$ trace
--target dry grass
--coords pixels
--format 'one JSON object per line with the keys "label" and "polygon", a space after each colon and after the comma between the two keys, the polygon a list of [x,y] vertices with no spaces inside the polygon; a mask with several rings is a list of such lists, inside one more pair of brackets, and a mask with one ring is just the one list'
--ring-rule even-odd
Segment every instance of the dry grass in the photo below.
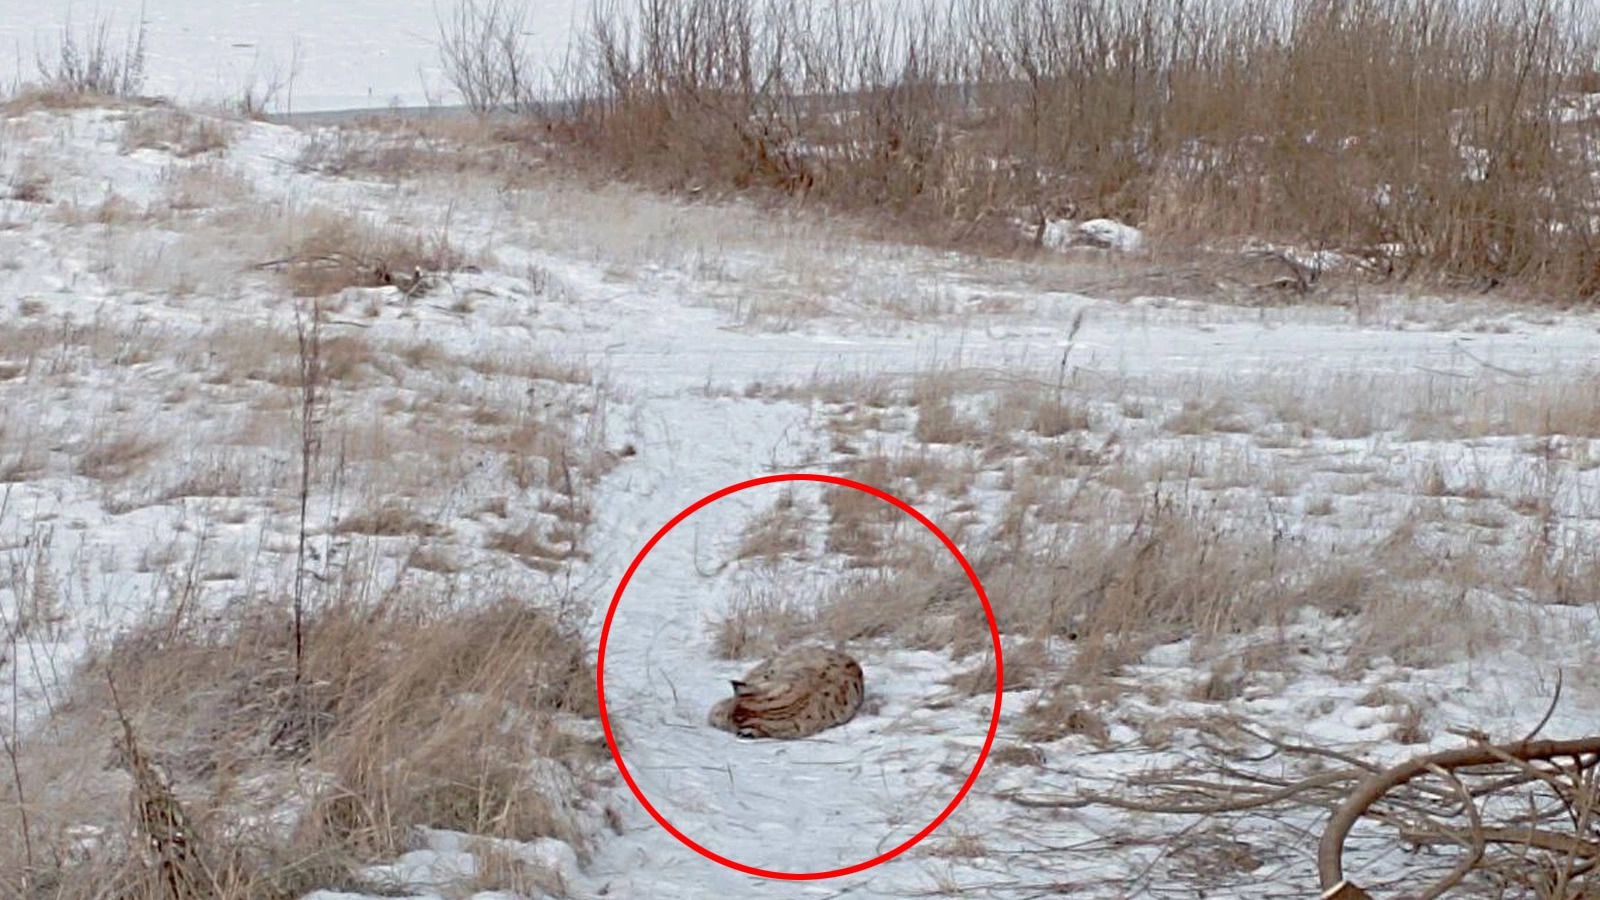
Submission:
{"label": "dry grass", "polygon": [[[880,563],[884,554],[890,550],[889,543],[904,515],[885,501],[854,488],[829,486],[823,490],[823,498],[829,519],[828,534],[825,546],[826,552],[838,554],[850,559],[853,565],[872,566]],[[893,494],[896,487],[884,477],[874,478],[872,474],[857,469],[849,475],[852,479]]]}
{"label": "dry grass", "polygon": [[532,179],[544,154],[534,141],[538,133],[526,125],[451,117],[429,118],[402,118],[375,116],[350,126],[322,128],[312,133],[295,164],[302,171],[342,177],[378,179],[389,183],[422,178],[470,175],[488,177],[501,184],[516,185]]}
{"label": "dry grass", "polygon": [[209,160],[170,169],[163,177],[164,198],[169,209],[179,213],[202,210],[235,208],[251,201],[254,197],[253,187],[243,175],[220,162]]}
{"label": "dry grass", "polygon": [[64,111],[93,108],[136,108],[148,106],[150,102],[134,97],[114,97],[68,89],[64,86],[43,83],[31,83],[22,86],[15,92],[0,100],[0,117],[8,118],[22,116],[34,111]]}
{"label": "dry grass", "polygon": [[50,190],[53,178],[40,162],[32,158],[23,158],[8,179],[7,188],[9,199],[27,203],[51,203]]}
{"label": "dry grass", "polygon": [[373,505],[353,512],[340,519],[337,526],[338,533],[367,535],[377,537],[393,537],[412,536],[426,538],[438,537],[448,533],[448,529],[437,522],[435,518],[418,511],[411,504],[397,498],[385,498]]}
{"label": "dry grass", "polygon": [[[845,211],[897,217],[912,234],[983,248],[1038,243],[1047,219],[1107,216],[1140,225],[1172,245],[1255,239],[1344,251],[1347,267],[1400,277],[1423,273],[1483,286],[1533,284],[1564,300],[1594,297],[1592,118],[1557,115],[1590,78],[1595,44],[1588,10],[1576,4],[1528,5],[1508,0],[1442,7],[1424,0],[1336,2],[1146,0],[1076,4],[1070,12],[1030,0],[963,1],[892,11],[790,0],[640,0],[631,9],[603,10],[593,18],[564,90],[582,101],[548,127],[576,163],[676,191],[785,193]],[[1297,291],[1315,290],[1328,276],[1302,265],[1272,270]]]}
{"label": "dry grass", "polygon": [[[1,871],[21,874],[31,897],[166,897],[150,878],[120,797],[129,787],[125,775],[106,769],[118,730],[107,682],[112,681],[139,742],[195,825],[189,846],[222,890],[207,894],[232,900],[286,900],[318,887],[360,887],[353,866],[406,848],[412,827],[423,825],[517,840],[556,836],[584,852],[588,827],[575,806],[605,754],[604,745],[571,736],[560,721],[597,716],[585,643],[557,617],[510,596],[471,608],[452,607],[422,593],[408,593],[370,607],[339,603],[312,617],[303,680],[296,681],[290,632],[278,608],[257,603],[230,609],[222,622],[169,621],[124,634],[85,662],[74,684],[71,704],[58,710],[40,733],[18,741],[23,796],[9,780],[0,792],[3,807],[28,810],[30,855],[17,828],[0,830]],[[89,845],[74,837],[86,828],[102,829],[102,839]],[[291,765],[313,777],[293,777]]]}
{"label": "dry grass", "polygon": [[476,859],[477,870],[465,889],[484,892],[503,892],[520,897],[540,897],[565,898],[571,895],[561,873],[540,862],[531,860],[503,842],[480,839],[467,844],[470,851]]}
{"label": "dry grass", "polygon": [[769,509],[749,522],[743,530],[735,558],[741,560],[755,559],[772,566],[784,560],[797,560],[805,558],[807,547],[804,525],[809,513],[808,504],[800,503],[792,490],[784,490]]}
{"label": "dry grass", "polygon": [[938,370],[919,374],[912,386],[912,404],[917,408],[917,417],[913,435],[918,441],[927,444],[960,444],[979,441],[984,437],[983,425],[977,417],[961,409],[958,402],[959,379],[957,375]]}
{"label": "dry grass", "polygon": [[214,116],[193,114],[180,109],[162,106],[132,113],[119,143],[123,153],[144,149],[158,150],[182,158],[186,158],[225,150],[229,145],[231,138],[229,126]]}
{"label": "dry grass", "polygon": [[926,851],[926,855],[934,857],[961,859],[977,859],[987,857],[990,852],[982,836],[972,832],[952,830],[938,842]]}
{"label": "dry grass", "polygon": [[101,481],[114,482],[125,480],[148,467],[167,446],[166,441],[140,431],[125,430],[116,432],[98,432],[77,458],[75,468],[78,474]]}
{"label": "dry grass", "polygon": [[313,209],[298,220],[288,223],[289,238],[286,255],[279,265],[297,296],[322,296],[337,293],[348,287],[375,287],[398,284],[409,291],[419,273],[453,272],[467,261],[461,252],[452,246],[445,231],[425,236],[409,230],[380,226],[358,216]]}
{"label": "dry grass", "polygon": [[587,554],[578,545],[576,531],[558,526],[541,527],[538,523],[531,523],[520,530],[497,530],[490,533],[485,543],[487,549],[510,554],[531,568],[547,572],[558,571],[586,558]]}
{"label": "dry grass", "polygon": [[[1078,686],[1127,690],[1127,672],[1159,647],[1180,643],[1205,666],[1183,694],[1194,701],[1227,704],[1264,687],[1260,673],[1290,678],[1301,652],[1285,637],[1309,621],[1347,621],[1343,663],[1352,675],[1386,664],[1429,666],[1476,656],[1535,625],[1485,598],[1532,597],[1551,603],[1593,603],[1600,516],[1581,490],[1594,466],[1576,435],[1588,426],[1587,368],[1527,378],[1502,372],[1270,373],[1245,377],[1130,380],[1071,371],[1047,378],[938,366],[898,377],[820,374],[796,386],[761,384],[755,394],[812,401],[835,434],[834,470],[908,498],[954,535],[982,577],[1006,646],[1009,686],[1042,688],[1038,736],[1070,721],[1095,734]],[[829,590],[804,593],[799,582],[812,517],[781,506],[751,519],[742,558],[761,561],[766,586],[732,604],[713,632],[723,653],[767,652],[785,642],[813,638],[942,651],[970,661],[947,681],[954,694],[984,694],[994,682],[987,627],[977,597],[941,550],[919,547],[899,512],[857,491],[822,490],[826,549],[856,570]],[[930,405],[961,411],[962,446],[917,421]],[[1428,733],[1421,717],[1397,711],[1395,736],[1416,741]],[[851,386],[875,383],[880,407],[857,402]],[[1408,431],[1423,424],[1440,443],[1408,446]],[[1441,640],[1434,622],[1470,622]],[[1387,463],[1354,436],[1394,454]],[[782,602],[787,596],[818,596],[818,604]]]}
{"label": "dry grass", "polygon": [[1094,745],[1105,746],[1109,741],[1109,730],[1103,717],[1097,712],[1073,699],[1070,690],[1059,690],[1028,709],[1025,721],[1018,736],[1029,743],[1050,743],[1070,736],[1081,735]]}
{"label": "dry grass", "polygon": [[[109,753],[117,730],[103,679],[111,671],[141,746],[166,774],[219,898],[290,900],[319,887],[384,891],[352,875],[353,867],[409,849],[419,824],[521,840],[549,834],[584,850],[593,825],[581,807],[592,766],[606,772],[609,757],[590,733],[595,710],[587,647],[566,620],[523,602],[549,580],[516,564],[545,568],[583,558],[592,478],[605,470],[605,389],[587,365],[501,340],[458,352],[431,330],[443,305],[378,313],[423,320],[413,336],[393,322],[358,320],[338,297],[323,302],[316,364],[307,367],[291,318],[318,314],[248,267],[283,251],[327,264],[333,275],[288,274],[308,291],[379,282],[385,268],[450,270],[463,260],[444,233],[418,235],[363,218],[262,201],[220,158],[175,160],[159,174],[165,195],[146,211],[93,184],[58,214],[74,224],[160,224],[166,251],[223,273],[228,283],[198,309],[163,290],[89,310],[52,294],[17,297],[0,332],[0,477],[33,482],[0,497],[9,536],[26,496],[39,534],[6,550],[6,584],[28,584],[27,603],[7,609],[0,673],[40,722],[17,735],[23,783],[0,788],[0,896],[166,900],[144,862],[145,838],[126,815],[129,779]],[[295,544],[296,448],[312,430],[306,553],[310,646],[303,679],[295,682],[283,585]],[[41,232],[123,297],[114,277],[127,252],[158,244],[143,228],[74,233],[49,226]],[[157,107],[130,114],[127,148],[154,147],[172,156],[205,151],[189,120]],[[560,879],[507,859],[484,870],[485,887],[556,890]],[[495,497],[511,542],[502,547],[459,513]],[[93,614],[98,599],[108,621],[140,623],[113,642]],[[58,529],[51,558],[22,562]],[[310,410],[296,403],[308,377],[319,389]],[[95,654],[64,688],[84,641]],[[150,173],[159,162],[144,157],[116,164]],[[395,293],[352,291],[349,306]],[[66,531],[87,530],[80,548],[66,548]]]}
{"label": "dry grass", "polygon": [[812,631],[817,613],[816,603],[793,591],[746,587],[730,601],[725,612],[712,628],[713,648],[718,658],[734,660],[768,656],[787,647]]}

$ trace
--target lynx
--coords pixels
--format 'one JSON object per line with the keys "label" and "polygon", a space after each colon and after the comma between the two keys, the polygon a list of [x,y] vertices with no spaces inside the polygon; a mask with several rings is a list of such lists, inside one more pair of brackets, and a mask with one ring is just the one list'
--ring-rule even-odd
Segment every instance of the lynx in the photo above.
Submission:
{"label": "lynx", "polygon": [[819,647],[807,647],[787,651],[752,668],[741,680],[731,681],[735,696],[718,701],[708,716],[711,726],[748,738],[796,739],[806,737],[849,721],[860,707],[864,692],[863,672],[858,662],[843,652]]}

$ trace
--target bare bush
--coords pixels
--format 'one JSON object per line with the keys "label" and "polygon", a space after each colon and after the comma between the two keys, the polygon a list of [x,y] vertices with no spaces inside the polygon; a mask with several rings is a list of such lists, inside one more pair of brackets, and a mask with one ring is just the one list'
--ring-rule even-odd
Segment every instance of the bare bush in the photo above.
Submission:
{"label": "bare bush", "polygon": [[527,45],[527,9],[517,0],[458,0],[448,18],[440,17],[438,21],[440,57],[447,77],[473,112],[481,114],[497,110],[526,111],[532,107],[536,83]]}
{"label": "bare bush", "polygon": [[296,40],[287,69],[275,64],[264,78],[259,71],[252,71],[232,104],[235,111],[243,117],[254,120],[264,120],[271,110],[282,107],[287,112],[292,103],[293,86],[302,64],[300,42]]}
{"label": "bare bush", "polygon": [[1594,33],[1583,7],[1499,1],[1442,7],[1426,0],[1304,0],[1286,5],[1270,0],[1092,0],[1067,7],[1030,0],[952,1],[901,15],[841,2],[818,5],[792,0],[640,0],[630,9],[599,7],[565,91],[573,100],[570,119],[551,128],[579,149],[579,160],[674,190],[774,190],[821,200],[836,208],[906,216],[918,233],[943,240],[1039,242],[1049,219],[1109,217],[1143,226],[1171,244],[1251,236],[1333,251],[1382,276],[1435,275],[1486,286],[1530,282],[1580,299],[1600,295],[1593,213],[1600,205],[1590,173],[1595,119],[1570,113],[1570,92],[1594,55]]}
{"label": "bare bush", "polygon": [[139,22],[130,28],[120,48],[113,43],[111,17],[95,17],[81,35],[74,30],[69,14],[60,31],[59,42],[53,58],[36,49],[36,68],[48,88],[74,94],[86,94],[110,97],[136,97],[142,92],[146,76],[146,25],[141,7]]}

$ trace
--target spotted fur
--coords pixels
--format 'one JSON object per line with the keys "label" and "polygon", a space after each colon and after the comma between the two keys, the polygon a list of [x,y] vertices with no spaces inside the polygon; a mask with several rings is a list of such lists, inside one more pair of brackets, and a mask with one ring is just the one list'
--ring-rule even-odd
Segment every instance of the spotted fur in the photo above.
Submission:
{"label": "spotted fur", "polygon": [[841,651],[817,647],[806,647],[787,651],[752,668],[742,679],[731,681],[735,695],[718,702],[708,715],[709,725],[747,738],[793,739],[806,737],[849,721],[857,713],[864,695],[863,671],[857,661]]}

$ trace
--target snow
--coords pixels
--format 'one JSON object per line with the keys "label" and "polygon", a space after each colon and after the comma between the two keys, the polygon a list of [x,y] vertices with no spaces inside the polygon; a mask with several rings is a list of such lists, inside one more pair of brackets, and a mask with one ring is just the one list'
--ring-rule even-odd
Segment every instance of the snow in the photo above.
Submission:
{"label": "snow", "polygon": [[1108,218],[1095,218],[1079,222],[1063,219],[1053,219],[1046,221],[1041,237],[1041,245],[1047,249],[1060,250],[1076,247],[1085,246],[1128,253],[1137,251],[1143,244],[1143,233],[1137,228]]}
{"label": "snow", "polygon": [[[274,112],[303,112],[460,102],[442,72],[436,47],[439,31],[436,9],[447,14],[448,5],[420,2],[285,0],[219,3],[204,0],[99,0],[94,4],[66,4],[58,0],[7,0],[5,16],[0,16],[0,84],[36,78],[36,58],[53,54],[70,13],[74,33],[81,35],[96,16],[110,20],[114,47],[120,48],[127,28],[143,14],[147,24],[148,92],[188,102],[228,101],[253,84],[258,91],[275,79],[286,81],[293,74],[292,99],[286,90]],[[530,53],[540,67],[556,65],[565,53],[569,37],[588,7],[579,0],[541,0],[528,5],[527,37]]]}
{"label": "snow", "polygon": [[[450,352],[580,359],[606,372],[608,399],[593,411],[608,446],[634,448],[597,482],[585,562],[560,576],[591,603],[596,634],[612,589],[644,542],[683,508],[728,484],[777,471],[828,471],[841,462],[822,401],[762,397],[751,384],[800,386],[818,372],[919,378],[946,362],[1025,381],[1070,357],[1075,389],[1118,421],[1133,458],[1237,460],[1241,490],[1303,541],[1371,535],[1421,502],[1412,486],[1432,467],[1508,490],[1535,472],[1522,435],[1411,440],[1402,433],[1419,392],[1464,379],[1483,391],[1582,379],[1600,349],[1595,317],[1421,299],[1362,305],[1245,310],[1191,298],[1147,297],[1121,302],[1042,287],[1038,272],[808,229],[740,208],[687,207],[628,191],[535,186],[521,202],[490,186],[424,180],[406,185],[324,176],[292,165],[310,137],[286,127],[240,122],[221,163],[255,190],[260,208],[337,207],[422,228],[449,213],[453,237],[492,260],[481,273],[454,275],[444,298],[409,307],[391,287],[350,294],[350,308],[376,307],[365,327],[376,339],[426,340]],[[943,830],[891,862],[832,882],[756,879],[699,856],[662,829],[616,784],[621,834],[600,834],[591,861],[553,839],[495,847],[557,873],[574,897],[898,897],[955,887],[972,895],[1009,895],[1006,885],[1075,883],[1085,896],[1120,896],[1159,855],[1146,840],[1189,823],[1098,809],[1026,810],[1008,797],[1115,788],[1128,777],[1183,760],[1200,742],[1182,723],[1238,714],[1300,740],[1390,761],[1459,742],[1444,726],[1465,723],[1507,737],[1540,720],[1558,667],[1571,673],[1547,733],[1563,736],[1597,731],[1593,653],[1567,635],[1594,633],[1596,606],[1543,607],[1481,591],[1440,624],[1437,652],[1346,667],[1362,636],[1346,618],[1309,611],[1273,630],[1209,644],[1181,635],[1114,676],[1105,747],[1077,734],[1040,746],[1044,766],[991,765]],[[942,681],[960,666],[943,653],[871,645],[861,649],[874,710],[804,742],[746,742],[704,726],[705,712],[749,662],[715,660],[709,630],[750,573],[731,563],[743,527],[779,494],[764,487],[721,499],[667,535],[639,568],[616,610],[605,665],[608,706],[628,769],[656,809],[697,844],[745,864],[799,874],[853,865],[905,842],[949,804],[982,746],[992,696],[953,696]],[[79,445],[102,423],[149,421],[197,435],[222,432],[195,409],[171,420],[160,399],[218,334],[264,324],[288,327],[293,310],[260,282],[211,261],[236,253],[177,230],[69,226],[8,199],[0,214],[25,224],[0,233],[0,324],[34,318],[124,339],[156,334],[166,351],[118,366],[64,359],[57,389],[8,395],[7,414]],[[88,478],[53,475],[8,486],[0,542],[72,575],[58,604],[67,621],[35,648],[64,673],[99,636],[138,617],[162,591],[164,560],[185,560],[204,534],[206,577],[241,571],[270,582],[282,572],[260,562],[262,545],[287,540],[280,516],[242,504],[238,522],[209,521],[183,498],[115,513]],[[0,183],[26,161],[51,168],[51,191],[91,208],[113,192],[141,209],[159,205],[174,170],[200,165],[160,151],[119,152],[123,112],[36,113],[8,125]],[[432,30],[417,10],[349,4],[309,43],[296,109],[397,91]],[[151,6],[154,79],[177,94],[223,89],[196,74],[239,57],[233,39],[277,46],[318,25],[310,6],[231,9]],[[1373,431],[1340,436],[1318,431],[1296,448],[1259,447],[1247,434],[1175,435],[1116,411],[1137,398],[1165,411],[1187,397],[1238,402],[1247,420],[1297,390],[1314,407],[1355,376]],[[420,898],[450,896],[480,870],[482,839],[429,829],[415,848],[364,873]],[[1236,878],[1211,896],[1305,896],[1313,880],[1305,850],[1282,841],[1283,825],[1258,847],[1273,876]],[[1213,703],[1192,699],[1215,665],[1267,640],[1295,650],[1280,668],[1244,672],[1238,697]],[[1377,687],[1397,690],[1427,710],[1428,744],[1391,741],[1392,709],[1362,702]],[[129,288],[131,261],[171,258],[185,257],[199,289]],[[1340,495],[1335,521],[1320,525],[1263,495],[1267,473],[1293,474],[1295,502]],[[1592,527],[1600,468],[1571,466],[1562,513]],[[461,386],[484,408],[512,408],[525,386],[486,378]],[[468,538],[483,531],[468,514],[481,482],[463,476],[464,495],[438,513]],[[22,690],[21,718],[39,714],[60,684],[43,675]],[[1036,687],[1007,693],[1001,742],[1011,742]],[[541,578],[482,553],[469,562],[521,585]],[[1138,231],[1104,220],[1090,230],[1121,250],[1138,246]],[[982,853],[966,858],[929,853],[961,833],[981,838]],[[41,27],[50,5],[27,0],[3,28]],[[1368,491],[1345,497],[1340,464],[1380,474]],[[982,516],[1003,502],[992,477],[973,493]],[[1473,652],[1475,626],[1511,638]],[[397,376],[408,390],[439,388],[417,371]],[[888,426],[867,439],[904,447],[908,438]],[[820,588],[839,572],[819,562],[806,571]],[[1314,835],[1320,820],[1310,812],[1286,826]],[[361,895],[317,890],[306,900],[357,900]],[[37,547],[45,523],[60,523],[56,544]],[[360,414],[384,416],[376,396]],[[1166,747],[1146,737],[1170,727]]]}
{"label": "snow", "polygon": [[1096,218],[1078,224],[1076,230],[1085,239],[1097,245],[1124,252],[1131,252],[1140,248],[1143,238],[1142,234],[1138,229],[1110,219]]}
{"label": "snow", "polygon": [[[470,836],[436,829],[424,829],[419,836],[426,848],[403,853],[394,863],[366,867],[359,874],[364,879],[405,890],[433,888],[447,890],[478,875],[482,866],[480,856],[487,850],[498,851],[542,869],[560,872],[576,872],[578,857],[565,843],[552,839],[524,842]],[[478,892],[472,896],[482,900],[503,895],[499,892]],[[344,896],[325,892],[313,892],[308,898]]]}

